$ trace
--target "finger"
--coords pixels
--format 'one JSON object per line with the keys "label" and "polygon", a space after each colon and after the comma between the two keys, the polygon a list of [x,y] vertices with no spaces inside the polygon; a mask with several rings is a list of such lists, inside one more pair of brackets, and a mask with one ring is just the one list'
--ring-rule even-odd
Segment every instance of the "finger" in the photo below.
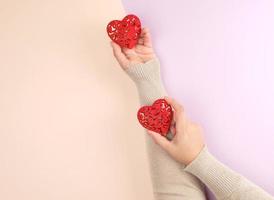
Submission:
{"label": "finger", "polygon": [[178,121],[178,117],[183,114],[184,110],[183,106],[178,102],[174,99],[170,97],[166,96],[164,98],[168,103],[169,104],[174,108],[175,114],[174,112],[175,116],[175,119],[173,119],[177,122]]}
{"label": "finger", "polygon": [[135,49],[128,49],[126,48],[122,50],[127,58],[130,62],[131,63],[140,63],[144,61],[139,57],[135,51]]}
{"label": "finger", "polygon": [[144,39],[140,37],[138,40],[138,44],[140,45],[144,45]]}
{"label": "finger", "polygon": [[164,137],[160,135],[160,134],[153,131],[147,130],[147,131],[154,141],[154,142],[163,148],[164,150],[169,151],[171,149],[171,145],[172,145],[170,141],[169,141]]}
{"label": "finger", "polygon": [[[173,116],[170,124],[170,129],[171,133],[175,135],[176,127],[176,123],[174,119],[174,118]],[[174,111],[173,110],[173,112],[174,112]]]}
{"label": "finger", "polygon": [[174,125],[170,127],[170,130],[174,137],[176,134],[176,126]]}
{"label": "finger", "polygon": [[124,53],[122,52],[121,47],[117,44],[115,42],[111,41],[111,45],[113,49],[113,53],[118,62],[121,66],[126,66],[129,61],[128,60]]}
{"label": "finger", "polygon": [[123,52],[127,59],[131,60],[135,58],[136,58],[137,55],[136,54],[134,49],[124,48],[122,48],[122,52]]}
{"label": "finger", "polygon": [[143,28],[141,34],[141,38],[143,38],[144,42],[143,44],[145,45],[143,46],[152,47],[152,42],[150,33],[148,28],[144,27],[146,28]]}
{"label": "finger", "polygon": [[144,54],[153,54],[153,49],[143,45],[139,44],[137,44],[135,48],[136,53],[142,54],[146,55]]}
{"label": "finger", "polygon": [[[166,97],[168,96],[164,97],[165,99],[168,103],[169,104],[174,108],[173,114],[173,118],[172,122],[174,120],[176,124],[175,128],[179,130],[185,130],[184,129],[186,123],[186,119],[183,106],[181,106],[181,104],[174,99],[170,97]],[[179,131],[181,132],[183,131]]]}

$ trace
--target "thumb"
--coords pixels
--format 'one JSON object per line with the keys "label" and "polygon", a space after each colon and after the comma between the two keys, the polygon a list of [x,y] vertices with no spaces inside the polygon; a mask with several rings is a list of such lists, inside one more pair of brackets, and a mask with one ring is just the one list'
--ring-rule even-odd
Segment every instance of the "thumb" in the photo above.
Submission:
{"label": "thumb", "polygon": [[150,130],[147,130],[147,131],[154,141],[154,142],[163,148],[164,150],[169,151],[171,147],[171,142],[169,141],[164,137],[158,133],[155,132]]}
{"label": "thumb", "polygon": [[129,60],[127,59],[125,55],[122,51],[121,47],[117,44],[113,42],[111,42],[111,45],[113,49],[113,53],[116,59],[120,65],[121,66],[125,69],[129,63]]}

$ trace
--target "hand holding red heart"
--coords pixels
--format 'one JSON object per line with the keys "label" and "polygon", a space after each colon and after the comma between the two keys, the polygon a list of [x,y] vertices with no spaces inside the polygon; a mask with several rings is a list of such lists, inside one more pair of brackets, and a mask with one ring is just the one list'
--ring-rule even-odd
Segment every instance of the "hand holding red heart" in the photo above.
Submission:
{"label": "hand holding red heart", "polygon": [[141,28],[141,23],[139,18],[136,15],[130,14],[123,18],[123,20],[113,20],[107,24],[107,32],[112,41],[111,40],[111,44],[113,48],[113,52],[115,57],[121,66],[124,70],[128,68],[130,64],[140,63],[144,63],[150,60],[155,57],[154,51],[153,51],[151,39],[149,31],[147,28]]}
{"label": "hand holding red heart", "polygon": [[113,53],[116,59],[120,65],[124,70],[128,68],[130,64],[140,63],[144,63],[156,57],[156,56],[153,49],[152,44],[150,33],[148,29],[144,27],[141,31],[141,33],[137,43],[132,49],[121,47],[117,44],[112,41],[111,42],[112,47],[113,49]]}
{"label": "hand holding red heart", "polygon": [[149,130],[155,131],[165,137],[167,137],[168,132],[173,118],[173,114],[171,106],[167,103],[165,99],[158,99],[150,106],[144,106],[139,109],[137,113],[137,116],[138,120],[143,127]]}
{"label": "hand holding red heart", "polygon": [[164,149],[172,157],[179,162],[187,165],[193,161],[197,156],[204,146],[204,139],[202,135],[202,127],[197,124],[189,120],[185,114],[183,106],[178,103],[175,99],[169,97],[165,97],[165,99],[174,109],[174,115],[173,119],[175,120],[171,124],[171,132],[176,136],[170,141],[169,141],[158,133],[148,130],[148,132],[154,141]]}
{"label": "hand holding red heart", "polygon": [[131,49],[132,48],[136,45],[141,33],[141,22],[139,18],[135,15],[134,14],[130,14],[126,16],[121,20],[113,20],[109,22],[106,28],[108,35],[111,39],[113,41],[119,45],[119,46],[124,47]]}

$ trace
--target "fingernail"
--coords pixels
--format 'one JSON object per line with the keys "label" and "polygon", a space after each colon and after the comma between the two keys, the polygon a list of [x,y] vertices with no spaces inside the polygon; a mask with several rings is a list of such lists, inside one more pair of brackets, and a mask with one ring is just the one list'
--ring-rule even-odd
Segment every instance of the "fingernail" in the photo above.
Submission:
{"label": "fingernail", "polygon": [[174,135],[170,132],[168,132],[168,135],[167,133],[166,138],[170,141],[173,139]]}

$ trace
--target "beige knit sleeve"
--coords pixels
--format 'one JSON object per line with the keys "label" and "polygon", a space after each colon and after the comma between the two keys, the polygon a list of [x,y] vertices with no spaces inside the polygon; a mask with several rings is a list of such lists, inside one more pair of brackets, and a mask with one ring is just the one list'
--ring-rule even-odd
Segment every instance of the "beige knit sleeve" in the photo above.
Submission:
{"label": "beige knit sleeve", "polygon": [[216,159],[208,150],[205,146],[193,162],[186,166],[184,170],[194,175],[199,178],[202,182],[206,184],[209,189],[213,192],[217,199],[228,200],[273,200],[274,198],[272,197],[266,192],[261,188],[252,183],[241,175],[235,172]]}
{"label": "beige knit sleeve", "polygon": [[[183,199],[190,200],[202,200],[206,199],[204,189],[204,183],[211,189],[218,199],[245,200],[273,200],[273,198],[259,187],[255,185],[239,174],[235,172],[220,162],[212,155],[211,155],[206,147],[202,150],[195,160],[186,167],[175,161],[157,145],[153,142],[149,136],[146,134],[147,150],[150,164],[151,176],[156,200],[179,200]],[[157,99],[167,95],[167,93],[163,85],[161,78],[160,64],[158,59],[156,58],[142,64],[133,64],[125,71],[133,81],[137,88],[141,105],[150,105]]]}
{"label": "beige knit sleeve", "polygon": [[[178,163],[171,158],[166,152],[153,142],[149,135],[145,133],[149,161],[154,193],[156,200],[176,200],[187,199],[204,200],[206,199],[204,189],[204,185],[200,181],[200,180],[193,175],[183,170],[184,166]],[[167,93],[163,85],[161,78],[160,65],[159,60],[156,58],[149,61],[144,64],[133,64],[125,71],[133,81],[137,88],[141,105],[151,105],[156,99],[164,97]]]}
{"label": "beige knit sleeve", "polygon": [[141,63],[135,64],[131,64],[128,69],[124,70],[134,82],[138,90],[139,98],[141,105],[149,105],[153,103],[156,99],[161,98],[162,98],[167,95],[167,93],[163,85],[161,77],[160,67],[160,63],[157,57],[153,59],[148,61],[145,64]]}

